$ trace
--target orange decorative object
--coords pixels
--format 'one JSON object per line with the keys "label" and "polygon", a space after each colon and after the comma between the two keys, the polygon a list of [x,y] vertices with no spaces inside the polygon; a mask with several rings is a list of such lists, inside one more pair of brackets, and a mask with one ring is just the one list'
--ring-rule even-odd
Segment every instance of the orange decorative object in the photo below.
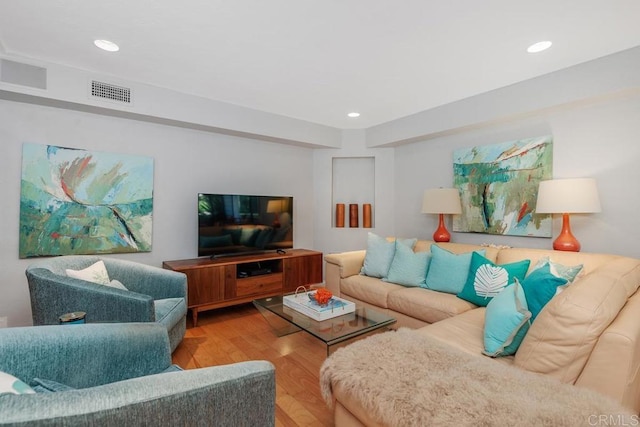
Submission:
{"label": "orange decorative object", "polygon": [[316,291],[314,296],[318,304],[323,305],[327,304],[332,297],[333,296],[332,292],[325,288],[318,288]]}
{"label": "orange decorative object", "polygon": [[363,228],[371,228],[372,226],[372,209],[371,204],[366,203],[368,204],[363,204]]}
{"label": "orange decorative object", "polygon": [[433,240],[436,242],[449,242],[451,236],[447,229],[446,229],[444,221],[444,214],[440,213],[439,216],[439,224],[438,229],[434,232],[433,236]]}
{"label": "orange decorative object", "polygon": [[345,206],[343,203],[339,203],[335,205],[337,206],[336,207],[335,227],[340,227],[340,228],[345,226]]}
{"label": "orange decorative object", "polygon": [[562,229],[559,235],[552,245],[555,250],[566,251],[570,251],[579,252],[581,248],[580,244],[571,231],[570,225],[569,214],[563,212],[563,222]]}
{"label": "orange decorative object", "polygon": [[349,207],[349,226],[353,228],[355,228],[359,227],[359,223],[358,212],[359,209],[358,204],[350,204]]}

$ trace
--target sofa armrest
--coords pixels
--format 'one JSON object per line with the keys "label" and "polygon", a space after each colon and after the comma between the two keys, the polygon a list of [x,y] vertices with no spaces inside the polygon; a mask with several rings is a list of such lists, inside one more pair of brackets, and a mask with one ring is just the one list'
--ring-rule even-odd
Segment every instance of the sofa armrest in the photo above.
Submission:
{"label": "sofa armrest", "polygon": [[359,251],[354,251],[339,253],[325,255],[325,286],[335,295],[339,297],[341,296],[340,285],[340,279],[359,274],[363,264],[366,252],[364,249]]}
{"label": "sofa armrest", "polygon": [[58,324],[59,316],[69,312],[80,311],[87,312],[87,322],[151,322],[155,320],[155,311],[152,297],[148,295],[119,289],[69,277],[62,277],[44,268],[27,269],[27,275],[30,291],[33,321],[35,325],[49,325]]}
{"label": "sofa armrest", "polygon": [[275,370],[271,363],[264,361],[253,361],[228,365],[147,376],[87,389],[44,394],[3,396],[0,400],[0,411],[3,415],[0,424],[37,426],[44,425],[201,425],[240,426],[275,426]]}
{"label": "sofa armrest", "polygon": [[354,251],[325,255],[325,261],[329,264],[335,265],[339,267],[340,277],[345,278],[350,276],[359,274],[363,266],[366,253],[366,250],[357,250],[359,251]]}

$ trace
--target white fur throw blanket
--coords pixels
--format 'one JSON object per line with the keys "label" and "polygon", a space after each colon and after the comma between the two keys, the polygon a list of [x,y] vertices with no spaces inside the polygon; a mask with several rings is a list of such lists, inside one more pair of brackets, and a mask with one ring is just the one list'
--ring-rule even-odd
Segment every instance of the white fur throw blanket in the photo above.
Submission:
{"label": "white fur throw blanket", "polygon": [[580,426],[597,425],[601,420],[600,415],[611,417],[606,420],[616,420],[618,425],[632,419],[631,413],[616,402],[593,391],[558,382],[554,379],[506,365],[481,355],[476,356],[462,352],[437,340],[408,329],[400,329],[395,332],[381,333],[339,349],[324,362],[320,372],[320,383],[323,396],[329,406],[333,407],[332,385],[338,383],[345,392],[355,397],[367,414],[378,423],[391,426],[469,426],[474,425],[495,426],[514,425],[533,426]]}

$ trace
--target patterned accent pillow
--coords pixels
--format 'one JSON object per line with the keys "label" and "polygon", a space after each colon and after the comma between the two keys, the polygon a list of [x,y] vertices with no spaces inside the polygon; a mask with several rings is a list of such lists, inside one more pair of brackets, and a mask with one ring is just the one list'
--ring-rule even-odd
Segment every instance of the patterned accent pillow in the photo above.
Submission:
{"label": "patterned accent pillow", "polygon": [[110,281],[104,262],[101,260],[83,270],[79,270],[65,269],[67,276],[82,280],[104,285],[109,285]]}
{"label": "patterned accent pillow", "polygon": [[390,241],[373,233],[369,232],[367,242],[367,249],[361,274],[371,277],[382,278],[387,276],[392,261],[395,253],[395,241]]}
{"label": "patterned accent pillow", "polygon": [[545,266],[548,265],[550,273],[557,277],[566,279],[567,283],[557,287],[556,294],[559,294],[578,278],[583,274],[583,265],[581,264],[573,266],[566,266],[562,264],[551,261],[548,256],[540,259],[533,268],[532,272]]}
{"label": "patterned accent pillow", "polygon": [[418,239],[397,239],[394,241],[390,241],[373,233],[369,232],[367,242],[367,249],[363,266],[360,273],[370,277],[383,278],[387,277],[392,262],[395,254],[396,246],[396,242],[410,247],[412,251]]}
{"label": "patterned accent pillow", "polygon": [[[467,280],[472,256],[471,252],[460,254],[455,254],[440,247],[435,244],[431,246],[431,261],[426,280],[426,288],[437,291],[455,294],[461,292]],[[483,256],[487,252],[483,249],[477,252]]]}
{"label": "patterned accent pillow", "polygon": [[384,281],[410,287],[424,287],[425,281],[430,259],[430,252],[415,252],[408,246],[396,240],[395,254],[388,273],[387,277],[383,279]]}
{"label": "patterned accent pillow", "polygon": [[22,381],[10,374],[0,371],[0,395],[8,393],[15,394],[31,394],[35,392],[31,387]]}
{"label": "patterned accent pillow", "polygon": [[551,274],[557,277],[565,278],[568,282],[573,282],[580,274],[583,268],[583,264],[572,266],[566,266],[562,264],[551,261],[549,257],[547,256],[541,258],[536,264],[533,268],[532,271],[545,266],[545,265],[549,265]]}
{"label": "patterned accent pillow", "polygon": [[479,306],[487,306],[491,299],[496,296],[516,279],[523,280],[528,270],[530,264],[530,260],[524,260],[509,264],[499,265],[495,264],[478,253],[474,252],[472,255],[467,280],[461,292],[457,294],[458,297]]}

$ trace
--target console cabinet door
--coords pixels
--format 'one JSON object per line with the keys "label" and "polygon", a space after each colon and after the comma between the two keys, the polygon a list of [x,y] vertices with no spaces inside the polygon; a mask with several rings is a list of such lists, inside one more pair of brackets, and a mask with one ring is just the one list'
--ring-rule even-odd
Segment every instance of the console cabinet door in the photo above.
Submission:
{"label": "console cabinet door", "polygon": [[192,269],[182,271],[187,275],[188,285],[188,307],[194,307],[201,305],[208,304],[224,300],[225,266],[209,266],[211,267]]}
{"label": "console cabinet door", "polygon": [[294,292],[298,286],[305,286],[308,290],[308,285],[322,282],[322,253],[288,258],[283,260],[284,268],[283,293],[287,293]]}

